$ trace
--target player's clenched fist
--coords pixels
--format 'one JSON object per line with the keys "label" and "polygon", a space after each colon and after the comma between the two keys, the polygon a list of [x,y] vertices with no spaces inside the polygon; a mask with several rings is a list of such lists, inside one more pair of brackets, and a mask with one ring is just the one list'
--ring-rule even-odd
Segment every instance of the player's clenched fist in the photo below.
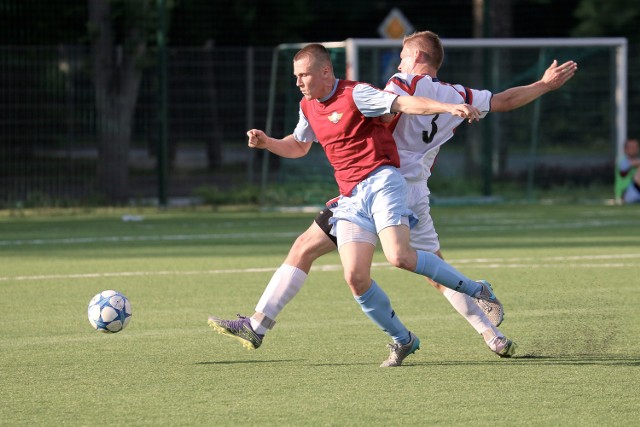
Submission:
{"label": "player's clenched fist", "polygon": [[247,131],[248,141],[248,146],[251,148],[263,148],[266,142],[267,136],[263,131],[255,129]]}

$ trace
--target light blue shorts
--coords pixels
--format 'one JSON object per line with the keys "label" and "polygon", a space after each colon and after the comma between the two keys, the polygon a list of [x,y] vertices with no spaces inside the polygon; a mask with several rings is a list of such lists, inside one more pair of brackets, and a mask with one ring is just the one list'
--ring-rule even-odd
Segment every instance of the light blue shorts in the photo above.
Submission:
{"label": "light blue shorts", "polygon": [[408,194],[407,185],[404,178],[395,167],[385,166],[377,169],[370,175],[356,186],[349,197],[340,196],[337,207],[333,211],[333,217],[330,221],[333,225],[331,233],[335,235],[335,223],[339,220],[345,220],[353,223],[373,233],[377,234],[386,227],[404,224],[414,225],[413,212],[408,207],[407,198]]}

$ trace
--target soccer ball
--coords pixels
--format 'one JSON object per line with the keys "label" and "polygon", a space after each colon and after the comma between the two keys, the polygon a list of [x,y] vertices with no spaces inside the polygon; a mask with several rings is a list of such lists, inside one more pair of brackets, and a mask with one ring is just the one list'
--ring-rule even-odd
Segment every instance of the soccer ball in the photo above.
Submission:
{"label": "soccer ball", "polygon": [[130,302],[123,294],[113,290],[106,290],[99,293],[92,298],[88,306],[88,319],[95,330],[105,333],[116,333],[125,328],[128,324],[132,314]]}

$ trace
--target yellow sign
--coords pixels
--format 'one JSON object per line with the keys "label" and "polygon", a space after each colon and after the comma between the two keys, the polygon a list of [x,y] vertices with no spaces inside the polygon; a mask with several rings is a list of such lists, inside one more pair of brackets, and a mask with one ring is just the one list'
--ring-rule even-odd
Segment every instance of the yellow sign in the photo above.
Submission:
{"label": "yellow sign", "polygon": [[382,38],[400,39],[414,31],[414,28],[408,20],[398,8],[393,8],[378,28],[378,32]]}

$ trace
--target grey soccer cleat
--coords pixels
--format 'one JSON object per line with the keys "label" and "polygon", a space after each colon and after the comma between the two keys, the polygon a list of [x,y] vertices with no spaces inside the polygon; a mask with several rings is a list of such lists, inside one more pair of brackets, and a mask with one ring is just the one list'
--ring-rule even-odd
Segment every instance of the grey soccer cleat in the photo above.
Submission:
{"label": "grey soccer cleat", "polygon": [[502,337],[498,337],[490,348],[495,354],[502,358],[508,358],[512,357],[515,352],[517,348],[517,344],[511,340],[503,336]]}
{"label": "grey soccer cleat", "polygon": [[227,320],[221,319],[215,316],[210,316],[208,319],[208,325],[220,334],[235,338],[236,339],[241,342],[244,347],[250,350],[254,350],[261,346],[264,335],[256,334],[251,325],[249,318],[237,314],[238,320]]}
{"label": "grey soccer cleat", "polygon": [[479,280],[476,282],[482,285],[482,290],[473,297],[473,301],[477,304],[487,317],[496,327],[500,325],[504,318],[504,309],[502,304],[495,295],[489,282],[485,280]]}
{"label": "grey soccer cleat", "polygon": [[389,358],[382,363],[379,367],[393,367],[400,366],[405,358],[416,351],[420,348],[420,341],[417,336],[410,332],[410,339],[409,343],[405,344],[396,343],[388,344],[388,346],[390,349],[390,354]]}

